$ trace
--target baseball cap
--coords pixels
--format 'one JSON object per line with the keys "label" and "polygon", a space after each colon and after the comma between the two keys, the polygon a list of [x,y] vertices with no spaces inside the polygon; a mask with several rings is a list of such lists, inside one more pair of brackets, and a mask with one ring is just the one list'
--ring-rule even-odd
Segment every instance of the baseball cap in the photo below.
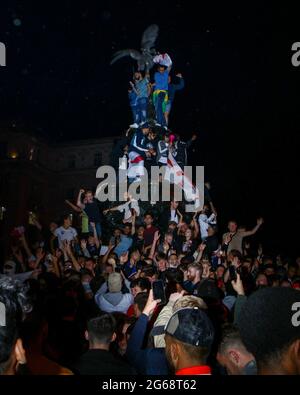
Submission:
{"label": "baseball cap", "polygon": [[213,342],[214,336],[214,328],[210,320],[206,314],[198,306],[193,308],[185,308],[177,310],[171,317],[168,322],[165,328],[165,333],[168,334],[181,342],[197,347],[202,347],[210,349]]}

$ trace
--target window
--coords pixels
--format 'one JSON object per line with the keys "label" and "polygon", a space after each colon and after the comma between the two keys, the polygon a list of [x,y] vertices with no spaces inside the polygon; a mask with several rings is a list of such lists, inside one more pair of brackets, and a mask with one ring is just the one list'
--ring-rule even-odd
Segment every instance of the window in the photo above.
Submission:
{"label": "window", "polygon": [[76,159],[75,155],[70,155],[68,158],[68,169],[75,169],[76,167]]}
{"label": "window", "polygon": [[101,166],[102,162],[102,153],[100,152],[98,152],[94,154],[94,167],[98,167]]}

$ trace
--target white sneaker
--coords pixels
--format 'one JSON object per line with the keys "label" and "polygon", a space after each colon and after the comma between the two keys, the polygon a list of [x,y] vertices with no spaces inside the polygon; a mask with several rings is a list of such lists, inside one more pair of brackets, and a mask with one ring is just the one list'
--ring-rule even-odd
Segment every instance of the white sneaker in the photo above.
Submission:
{"label": "white sneaker", "polygon": [[165,128],[163,129],[168,130],[168,127],[166,126],[163,127]]}
{"label": "white sneaker", "polygon": [[155,124],[155,126],[157,126],[161,127],[161,123],[160,125],[157,121]]}
{"label": "white sneaker", "polygon": [[139,125],[136,123],[133,124],[128,127],[136,129],[139,128]]}

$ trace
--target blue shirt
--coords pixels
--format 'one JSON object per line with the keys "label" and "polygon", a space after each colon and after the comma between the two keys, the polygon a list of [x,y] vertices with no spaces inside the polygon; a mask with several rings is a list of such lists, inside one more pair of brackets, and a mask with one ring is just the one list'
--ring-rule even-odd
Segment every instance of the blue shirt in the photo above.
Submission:
{"label": "blue shirt", "polygon": [[133,265],[131,268],[130,261],[128,261],[124,266],[123,271],[126,277],[127,278],[128,278],[135,274],[136,272],[137,274],[137,270],[136,265]]}
{"label": "blue shirt", "polygon": [[163,73],[157,72],[154,74],[155,86],[155,90],[164,90],[168,91],[168,83],[169,71],[166,69]]}
{"label": "blue shirt", "polygon": [[145,78],[141,80],[136,82],[135,86],[138,93],[138,99],[144,98],[148,98],[148,84],[149,82],[147,78]]}
{"label": "blue shirt", "polygon": [[148,317],[143,313],[138,319],[134,326],[130,337],[128,343],[126,354],[127,359],[130,364],[131,365],[136,368],[138,373],[144,375],[169,375],[170,373],[167,360],[165,354],[165,348],[149,348],[143,349],[144,338],[147,330],[148,321]]}
{"label": "blue shirt", "polygon": [[124,253],[128,251],[129,250],[131,246],[133,241],[131,237],[123,235],[121,235],[121,240],[119,244],[115,247],[114,251],[118,256],[119,257]]}

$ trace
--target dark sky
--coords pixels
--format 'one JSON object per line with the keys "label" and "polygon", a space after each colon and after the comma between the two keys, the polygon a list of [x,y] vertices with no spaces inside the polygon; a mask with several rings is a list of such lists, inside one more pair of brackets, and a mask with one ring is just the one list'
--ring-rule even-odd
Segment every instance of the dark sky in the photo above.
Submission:
{"label": "dark sky", "polygon": [[161,51],[168,51],[174,61],[174,71],[181,71],[187,79],[187,90],[177,101],[177,109],[174,121],[178,127],[185,125],[190,129],[205,126],[216,119],[221,123],[225,120],[236,120],[253,111],[257,114],[265,104],[265,97],[272,84],[272,78],[264,73],[271,63],[269,53],[272,36],[272,17],[268,8],[261,5],[231,7],[226,4],[221,7],[215,2],[200,2],[200,9],[195,9],[192,1],[175,0],[171,1],[100,1],[84,2],[62,1],[58,3],[50,1],[34,2],[9,1],[7,8],[1,1],[0,38],[8,47],[8,65],[5,71],[1,70],[1,112],[9,119],[15,119],[55,138],[76,138],[82,135],[91,136],[118,134],[130,122],[126,95],[127,85],[134,63],[129,58],[112,67],[108,64],[114,51],[128,47],[139,48],[142,32],[150,23],[156,23],[161,27],[157,47]]}
{"label": "dark sky", "polygon": [[299,128],[299,96],[300,68],[293,68],[290,61],[292,43],[300,40],[296,10],[289,8],[276,9],[265,2],[198,2],[182,0],[164,1],[42,1],[0,1],[0,40],[7,45],[7,68],[0,68],[0,119],[54,140],[61,140],[118,135],[124,131],[131,120],[127,100],[127,87],[134,65],[132,60],[126,58],[113,66],[108,65],[115,50],[131,47],[138,49],[143,30],[150,24],[155,23],[161,27],[156,49],[169,52],[174,62],[173,72],[182,72],[186,81],[186,89],[177,95],[170,126],[186,139],[196,130],[199,136],[191,162],[205,165],[207,177],[215,184],[216,200],[228,218],[234,215],[240,220],[253,225],[256,215],[262,214],[269,220],[264,229],[273,230],[272,244],[289,243],[288,230],[275,230],[278,217],[292,215],[286,222],[286,229],[293,229],[299,221],[298,197],[291,187],[299,177],[295,168]]}

